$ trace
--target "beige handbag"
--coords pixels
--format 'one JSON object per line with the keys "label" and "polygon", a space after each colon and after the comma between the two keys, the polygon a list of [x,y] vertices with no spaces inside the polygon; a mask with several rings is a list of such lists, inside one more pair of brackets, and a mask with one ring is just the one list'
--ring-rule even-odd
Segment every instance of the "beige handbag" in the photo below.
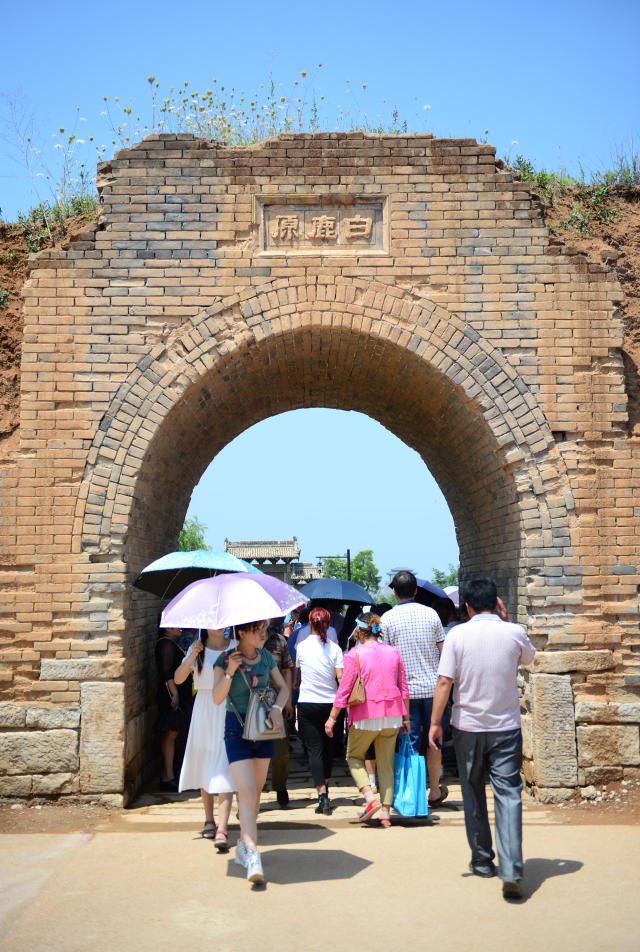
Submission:
{"label": "beige handbag", "polygon": [[243,738],[249,741],[258,742],[266,740],[282,739],[286,737],[286,727],[283,717],[281,726],[274,728],[270,718],[271,710],[277,698],[277,692],[273,687],[269,686],[262,688],[250,686],[244,671],[239,669],[249,689],[249,699],[244,721],[229,698],[229,701],[237,718],[243,729]]}
{"label": "beige handbag", "polygon": [[364,703],[366,698],[365,691],[365,686],[361,676],[359,660],[359,654],[358,647],[356,647],[357,677],[347,701],[347,706],[350,707]]}

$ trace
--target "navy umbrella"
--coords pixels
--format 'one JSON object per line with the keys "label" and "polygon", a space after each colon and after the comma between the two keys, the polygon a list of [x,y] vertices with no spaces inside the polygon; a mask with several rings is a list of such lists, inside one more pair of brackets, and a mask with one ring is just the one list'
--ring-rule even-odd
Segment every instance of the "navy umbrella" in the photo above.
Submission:
{"label": "navy umbrella", "polygon": [[445,590],[437,586],[425,579],[417,578],[416,579],[417,586],[424,589],[428,592],[440,598],[445,598],[449,597],[445,591]]}
{"label": "navy umbrella", "polygon": [[445,599],[449,597],[444,590],[425,579],[416,578],[417,586],[416,598],[414,599],[419,603],[431,607],[436,604],[438,599]]}
{"label": "navy umbrella", "polygon": [[299,591],[309,599],[318,600],[333,600],[340,603],[365,604],[373,604],[374,600],[364,588],[352,581],[334,578],[319,578],[311,581],[300,587]]}

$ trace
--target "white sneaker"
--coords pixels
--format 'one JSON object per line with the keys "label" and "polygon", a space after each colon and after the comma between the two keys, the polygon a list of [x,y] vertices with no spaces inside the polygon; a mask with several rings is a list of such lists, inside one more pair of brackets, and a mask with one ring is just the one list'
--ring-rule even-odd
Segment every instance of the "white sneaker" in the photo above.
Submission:
{"label": "white sneaker", "polygon": [[247,867],[247,852],[246,847],[244,842],[241,838],[236,845],[234,861],[237,864],[244,867]]}
{"label": "white sneaker", "polygon": [[247,878],[250,882],[255,884],[264,882],[264,875],[260,855],[257,850],[251,850],[247,852]]}

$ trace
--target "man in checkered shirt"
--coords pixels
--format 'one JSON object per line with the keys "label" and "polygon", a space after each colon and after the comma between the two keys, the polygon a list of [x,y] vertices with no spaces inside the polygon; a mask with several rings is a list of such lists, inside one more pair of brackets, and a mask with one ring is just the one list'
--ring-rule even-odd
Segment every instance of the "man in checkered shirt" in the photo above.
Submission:
{"label": "man in checkered shirt", "polygon": [[[415,575],[409,571],[401,571],[396,573],[390,584],[399,603],[381,617],[381,625],[385,642],[399,649],[406,672],[410,697],[410,737],[414,748],[418,751],[422,736],[427,738],[430,725],[433,700],[437,679],[437,671],[445,633],[438,615],[434,609],[415,602],[417,583]],[[426,760],[430,791],[429,806],[434,807],[442,803],[448,794],[447,788],[439,783],[442,755],[440,750],[431,750],[427,744]]]}

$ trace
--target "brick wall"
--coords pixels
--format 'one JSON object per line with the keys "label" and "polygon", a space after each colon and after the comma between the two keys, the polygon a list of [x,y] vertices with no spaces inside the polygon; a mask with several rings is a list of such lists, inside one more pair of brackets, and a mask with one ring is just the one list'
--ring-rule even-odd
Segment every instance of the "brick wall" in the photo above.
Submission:
{"label": "brick wall", "polygon": [[[151,136],[100,168],[101,223],[66,250],[40,253],[26,288],[19,452],[2,473],[0,567],[4,584],[0,636],[4,664],[0,684],[0,788],[7,795],[99,794],[122,801],[147,777],[154,698],[152,673],[157,599],[131,588],[138,570],[175,545],[193,487],[215,454],[246,427],[277,412],[316,405],[370,414],[418,452],[437,479],[454,516],[464,574],[494,573],[512,613],[527,625],[540,651],[534,669],[522,673],[526,777],[543,799],[560,799],[577,786],[639,772],[638,625],[639,440],[629,435],[621,353],[620,291],[614,273],[588,262],[549,236],[535,199],[495,161],[494,148],[468,140],[438,140],[425,136],[369,136],[354,134],[284,135],[251,148],[233,149],[187,136]],[[400,531],[412,532],[410,512]]]}

